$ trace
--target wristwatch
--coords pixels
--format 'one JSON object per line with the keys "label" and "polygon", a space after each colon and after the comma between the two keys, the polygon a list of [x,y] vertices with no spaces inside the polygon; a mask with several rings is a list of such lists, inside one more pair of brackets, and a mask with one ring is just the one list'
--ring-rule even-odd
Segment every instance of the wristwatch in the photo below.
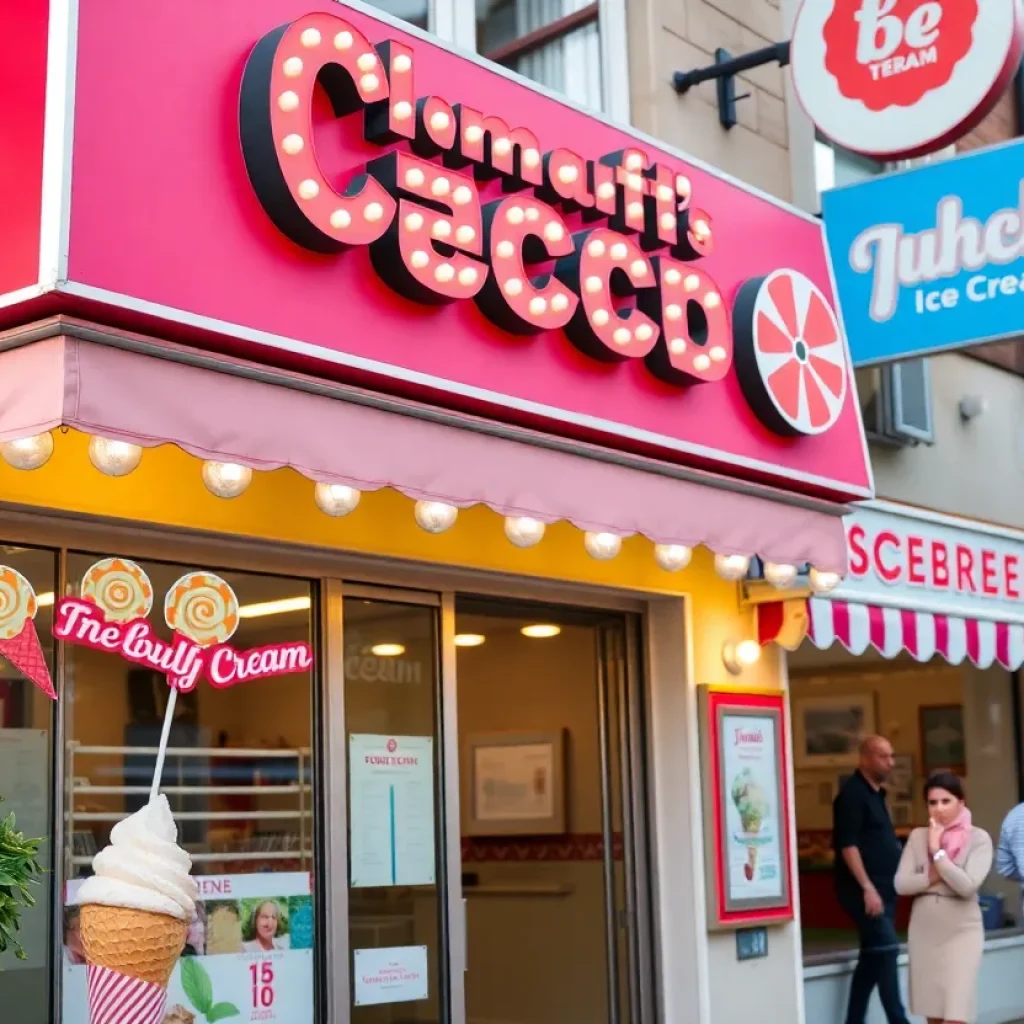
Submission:
{"label": "wristwatch", "polygon": [[931,858],[933,862],[937,863],[941,859],[946,858],[946,851],[943,849],[939,849]]}

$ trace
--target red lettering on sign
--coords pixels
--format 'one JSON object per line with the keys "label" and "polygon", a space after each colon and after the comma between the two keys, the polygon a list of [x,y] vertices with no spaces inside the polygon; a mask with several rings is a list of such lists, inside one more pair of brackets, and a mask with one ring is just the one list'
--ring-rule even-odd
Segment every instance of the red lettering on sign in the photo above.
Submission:
{"label": "red lettering on sign", "polygon": [[864,545],[866,534],[864,527],[858,524],[854,524],[849,528],[847,533],[849,554],[848,565],[848,570],[851,576],[861,577],[867,574],[870,563],[868,553]]}
{"label": "red lettering on sign", "polygon": [[931,549],[932,561],[932,575],[933,583],[937,588],[946,589],[950,584],[950,573],[948,549],[945,543],[940,540],[933,540]]}
{"label": "red lettering on sign", "polygon": [[898,555],[900,544],[898,536],[891,531],[882,531],[875,538],[873,551],[876,570],[880,578],[889,584],[897,581],[901,573],[901,567],[898,561],[892,566],[887,566],[883,558],[883,551],[885,547],[892,547],[896,549]]}
{"label": "red lettering on sign", "polygon": [[993,550],[983,549],[981,554],[982,570],[982,589],[984,594],[991,596],[998,596],[999,592],[997,577],[996,554]]}
{"label": "red lettering on sign", "polygon": [[908,583],[921,585],[927,582],[923,569],[924,565],[924,539],[918,536],[908,536],[907,541],[907,553]]}
{"label": "red lettering on sign", "polygon": [[1004,556],[1004,572],[1006,596],[1012,599],[1016,599],[1020,598],[1021,594],[1016,585],[1019,578],[1019,560],[1018,555],[1008,554]]}
{"label": "red lettering on sign", "polygon": [[957,583],[957,589],[967,592],[974,593],[976,589],[973,576],[974,568],[974,555],[970,548],[962,544],[957,544],[956,549]]}

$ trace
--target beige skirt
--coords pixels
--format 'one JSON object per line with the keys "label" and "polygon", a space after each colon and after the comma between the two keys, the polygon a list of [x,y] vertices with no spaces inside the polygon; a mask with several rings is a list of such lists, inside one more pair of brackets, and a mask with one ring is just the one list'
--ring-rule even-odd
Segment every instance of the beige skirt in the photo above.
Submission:
{"label": "beige skirt", "polygon": [[977,987],[983,951],[984,933],[980,907],[975,899],[967,900],[924,893],[914,899],[909,928],[909,992],[911,1013],[921,1017],[969,1023],[976,1021]]}

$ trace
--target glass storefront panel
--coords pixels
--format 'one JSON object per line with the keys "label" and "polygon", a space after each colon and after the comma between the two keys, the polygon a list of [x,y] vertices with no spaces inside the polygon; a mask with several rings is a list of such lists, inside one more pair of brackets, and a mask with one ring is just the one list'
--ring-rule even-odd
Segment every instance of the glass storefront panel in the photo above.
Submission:
{"label": "glass storefront panel", "polygon": [[[888,806],[898,834],[904,840],[913,828],[928,823],[923,787],[930,772],[949,768],[962,777],[974,823],[997,840],[1004,815],[1020,800],[1013,676],[997,664],[982,671],[967,663],[953,667],[939,657],[921,665],[906,653],[888,661],[872,650],[856,657],[837,646],[821,652],[806,644],[789,657],[794,745],[795,800],[804,959],[812,964],[847,955],[858,947],[854,928],[839,907],[833,891],[832,804],[840,785],[856,768],[857,737],[864,732],[878,732],[892,742],[897,766],[887,787]],[[992,873],[981,889],[988,933],[1021,924],[1019,886]],[[911,902],[901,898],[896,915],[897,931],[905,942]]]}
{"label": "glass storefront panel", "polygon": [[463,847],[463,888],[468,913],[466,1011],[468,1021],[517,1020],[538,1022],[585,1021],[595,1024],[640,1024],[632,1012],[631,945],[626,900],[624,806],[620,719],[623,684],[623,619],[562,608],[465,598],[456,603],[456,632]]}
{"label": "glass storefront panel", "polygon": [[[307,670],[216,689],[205,680],[177,699],[161,784],[178,824],[179,843],[189,852],[200,891],[197,919],[190,928],[184,957],[169,984],[168,1012],[185,1020],[202,1019],[204,1003],[233,1005],[243,1018],[306,1024],[314,1020],[313,858],[314,854],[313,672]],[[74,899],[96,852],[108,844],[112,825],[147,803],[169,690],[163,675],[125,660],[119,654],[70,644],[64,645],[65,811],[65,962],[63,984],[63,1024],[86,1024],[85,974]],[[281,643],[310,643],[314,598],[308,581],[240,572],[218,573],[237,598],[237,627],[229,643],[240,651]],[[158,638],[170,642],[173,633],[164,621],[164,602],[182,576],[199,567],[140,560],[137,564],[152,585],[153,607],[146,617]],[[68,557],[67,594],[77,595],[98,556],[74,553]]]}
{"label": "glass storefront panel", "polygon": [[[12,948],[0,956],[0,1007],[17,1008],[18,1024],[48,1024],[51,1020],[51,960],[50,927],[52,910],[50,876],[54,861],[52,812],[54,703],[24,675],[18,664],[25,664],[15,650],[10,661],[6,655],[7,643],[0,644],[0,714],[0,818],[14,812],[17,829],[30,839],[42,839],[39,861],[47,873],[33,889],[35,905],[21,913],[20,940],[26,959],[17,958]],[[49,550],[3,546],[0,563],[22,574],[35,592],[38,610],[33,624],[42,653],[52,677],[56,679],[52,625],[53,602],[57,584],[57,555]],[[6,602],[0,608],[6,621],[8,608]]]}
{"label": "glass storefront panel", "polygon": [[438,608],[347,596],[343,603],[346,731],[349,745],[349,934],[352,969],[352,1024],[407,1024],[450,1020],[446,985],[445,894],[440,757]]}

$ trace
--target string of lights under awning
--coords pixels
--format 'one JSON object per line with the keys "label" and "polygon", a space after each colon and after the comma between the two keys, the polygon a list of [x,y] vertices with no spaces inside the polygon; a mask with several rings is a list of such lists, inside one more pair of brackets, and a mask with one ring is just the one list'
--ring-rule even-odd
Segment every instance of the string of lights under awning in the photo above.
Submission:
{"label": "string of lights under awning", "polygon": [[548,525],[563,519],[580,528],[586,552],[598,561],[616,558],[626,537],[641,533],[652,542],[654,560],[667,573],[685,569],[699,544],[715,553],[715,569],[724,580],[743,580],[755,554],[765,562],[765,578],[781,589],[793,584],[800,566],[811,564],[810,585],[819,594],[836,587],[846,563],[845,536],[839,516],[814,506],[788,504],[761,493],[746,493],[424,420],[205,367],[61,336],[0,354],[0,456],[17,469],[31,471],[45,465],[53,451],[52,428],[66,426],[90,434],[89,459],[101,473],[118,478],[136,470],[149,447],[172,443],[200,459],[203,483],[212,494],[229,501],[245,492],[256,473],[288,466],[312,480],[312,499],[324,514],[341,520],[357,508],[364,492],[391,487],[413,500],[411,512],[421,530],[440,535],[454,525],[461,509],[482,503],[503,516],[507,541],[522,549],[542,543]]}

